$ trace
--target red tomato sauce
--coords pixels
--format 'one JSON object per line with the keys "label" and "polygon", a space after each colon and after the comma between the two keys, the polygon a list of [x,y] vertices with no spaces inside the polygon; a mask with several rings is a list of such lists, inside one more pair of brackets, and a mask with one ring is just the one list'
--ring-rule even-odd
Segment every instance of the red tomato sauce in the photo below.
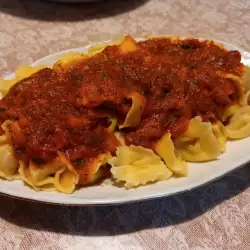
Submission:
{"label": "red tomato sauce", "polygon": [[168,130],[174,138],[185,132],[189,120],[198,115],[202,117],[204,121],[213,121],[220,119],[226,107],[227,107],[238,101],[239,95],[238,88],[232,80],[226,79],[223,74],[233,74],[241,77],[243,70],[243,66],[240,62],[242,57],[238,51],[228,51],[218,46],[211,42],[201,42],[195,39],[186,40],[173,43],[168,39],[155,39],[138,43],[139,49],[134,52],[123,55],[120,54],[118,46],[109,46],[98,56],[93,59],[84,62],[71,69],[74,72],[81,72],[84,76],[84,83],[81,88],[80,97],[84,96],[91,100],[91,104],[85,105],[93,107],[103,105],[114,110],[124,118],[129,108],[126,103],[126,96],[135,91],[142,94],[146,99],[146,103],[142,118],[141,124],[136,128],[124,129],[124,133],[127,144],[141,145],[146,147],[153,148],[153,144]]}
{"label": "red tomato sauce", "polygon": [[38,162],[48,161],[55,157],[57,150],[63,151],[73,161],[78,162],[86,158],[108,151],[114,152],[118,143],[112,134],[107,132],[107,119],[96,110],[100,109],[115,114],[120,124],[123,122],[131,106],[131,101],[126,97],[132,92],[137,92],[145,97],[146,101],[140,125],[134,128],[123,128],[126,143],[152,148],[154,144],[168,130],[174,138],[186,131],[189,120],[198,115],[205,121],[213,122],[221,118],[225,108],[237,102],[239,98],[238,88],[233,81],[224,77],[225,74],[233,74],[241,77],[243,73],[243,66],[240,61],[242,57],[238,51],[228,51],[212,43],[190,39],[174,43],[167,39],[156,39],[138,43],[138,50],[125,54],[120,54],[118,46],[109,46],[101,53],[70,68],[67,73],[57,73],[50,69],[45,69],[17,83],[1,101],[0,110],[0,118],[2,122],[8,119],[15,121],[10,129],[11,141],[18,159],[27,160],[32,159]]}
{"label": "red tomato sauce", "polygon": [[25,79],[14,85],[3,99],[0,106],[2,111],[0,114],[1,121],[10,119],[13,123],[8,127],[10,134],[10,141],[14,149],[16,157],[26,162],[31,159],[38,164],[50,161],[55,158],[59,150],[63,152],[73,162],[76,167],[80,164],[82,159],[93,157],[101,153],[109,151],[114,152],[118,143],[112,134],[108,133],[106,128],[108,124],[105,116],[100,115],[94,110],[87,109],[75,106],[75,102],[79,81],[79,76],[75,74],[58,74],[52,70],[47,68],[42,70],[30,77]]}

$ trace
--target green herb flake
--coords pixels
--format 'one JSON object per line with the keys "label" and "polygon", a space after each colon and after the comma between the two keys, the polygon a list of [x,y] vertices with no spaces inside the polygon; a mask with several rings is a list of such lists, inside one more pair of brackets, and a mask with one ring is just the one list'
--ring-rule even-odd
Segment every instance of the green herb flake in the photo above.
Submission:
{"label": "green herb flake", "polygon": [[42,93],[39,93],[39,96],[42,97],[44,96],[44,93],[40,92]]}
{"label": "green herb flake", "polygon": [[168,118],[168,122],[172,124],[176,122],[176,117],[174,115],[170,114]]}
{"label": "green herb flake", "polygon": [[109,78],[109,74],[106,72],[105,71],[102,75],[102,80],[105,80],[108,76]]}
{"label": "green herb flake", "polygon": [[122,63],[119,65],[123,68],[127,67],[126,66],[126,64]]}
{"label": "green herb flake", "polygon": [[169,90],[166,88],[164,88],[163,91],[163,93],[166,99],[169,95]]}
{"label": "green herb flake", "polygon": [[0,107],[0,112],[5,112],[7,110],[3,107]]}
{"label": "green herb flake", "polygon": [[73,163],[74,167],[79,168],[83,167],[83,166],[85,162],[85,160],[83,159],[78,159],[80,158],[76,159],[73,161]]}
{"label": "green herb flake", "polygon": [[196,80],[192,80],[191,83],[191,87],[192,89],[196,89],[197,87],[197,81]]}

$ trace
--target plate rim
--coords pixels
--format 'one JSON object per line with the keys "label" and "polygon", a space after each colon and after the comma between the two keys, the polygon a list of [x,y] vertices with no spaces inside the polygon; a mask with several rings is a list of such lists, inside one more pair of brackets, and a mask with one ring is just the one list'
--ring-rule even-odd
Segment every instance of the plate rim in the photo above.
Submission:
{"label": "plate rim", "polygon": [[[195,185],[189,189],[181,190],[176,192],[170,193],[160,193],[156,195],[146,196],[148,195],[146,195],[141,198],[137,199],[138,198],[117,201],[113,200],[115,201],[110,200],[109,202],[105,202],[103,201],[99,202],[77,203],[66,202],[68,203],[63,202],[51,201],[40,199],[31,198],[17,195],[9,193],[5,193],[0,191],[0,195],[4,196],[5,197],[12,198],[17,200],[30,202],[40,204],[54,205],[71,207],[82,207],[101,206],[99,207],[106,206],[116,206],[129,204],[133,204],[138,202],[149,201],[156,199],[165,198],[193,191],[214,182],[219,180],[228,175],[238,170],[246,165],[250,162],[250,158],[249,160],[228,171],[214,178],[209,179],[208,178],[206,182],[203,182],[199,185]],[[43,191],[37,191],[40,192],[45,192]]]}

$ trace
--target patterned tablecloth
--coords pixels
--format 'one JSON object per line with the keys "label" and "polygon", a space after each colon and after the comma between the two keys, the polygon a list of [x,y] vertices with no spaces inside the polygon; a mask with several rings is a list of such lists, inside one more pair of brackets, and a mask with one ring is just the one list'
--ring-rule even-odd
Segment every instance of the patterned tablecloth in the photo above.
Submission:
{"label": "patterned tablecloth", "polygon": [[[250,165],[220,180],[191,192],[167,198],[121,206],[99,207],[64,207],[36,204],[4,197],[0,197],[0,249],[139,249],[245,249],[250,249]],[[250,0],[115,0],[97,4],[74,5],[56,4],[47,1],[23,0],[0,0],[0,76],[13,71],[20,63],[29,63],[48,54],[65,49],[82,46],[92,42],[108,39],[127,33],[139,36],[149,34],[180,34],[186,36],[196,36],[223,40],[240,46],[250,51]]]}

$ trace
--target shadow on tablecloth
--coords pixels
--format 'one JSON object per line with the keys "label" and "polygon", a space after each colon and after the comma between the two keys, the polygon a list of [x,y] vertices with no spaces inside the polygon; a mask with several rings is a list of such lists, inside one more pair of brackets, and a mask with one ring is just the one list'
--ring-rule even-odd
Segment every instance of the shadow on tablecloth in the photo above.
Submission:
{"label": "shadow on tablecloth", "polygon": [[[62,234],[96,236],[117,235],[129,233],[145,229],[154,228],[164,228],[173,225],[179,224],[196,218],[214,209],[219,206],[224,206],[224,202],[228,199],[233,199],[250,186],[250,168],[247,166],[215,182],[193,191],[166,198],[159,199],[132,204],[118,206],[102,207],[64,207],[26,202],[5,197],[0,197],[0,219],[22,227],[34,229],[41,231],[48,231]],[[242,205],[246,204],[247,200],[239,199]]]}
{"label": "shadow on tablecloth", "polygon": [[104,0],[103,2],[75,4],[58,3],[50,2],[46,0],[0,0],[0,12],[4,12],[12,15],[21,17],[27,19],[31,19],[49,21],[69,21],[86,20],[99,18],[103,18],[111,16],[115,16],[132,10],[137,8],[149,1],[150,0]]}

